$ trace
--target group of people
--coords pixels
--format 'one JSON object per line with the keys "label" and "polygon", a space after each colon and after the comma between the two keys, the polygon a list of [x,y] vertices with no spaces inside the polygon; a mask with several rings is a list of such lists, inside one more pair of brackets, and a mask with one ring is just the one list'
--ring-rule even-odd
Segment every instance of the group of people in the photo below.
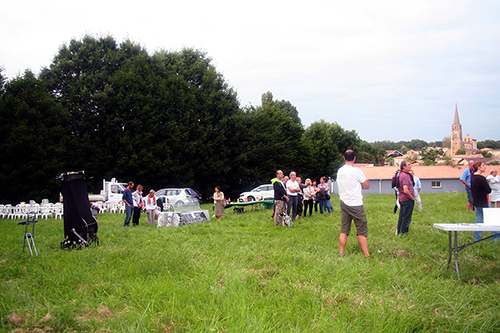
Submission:
{"label": "group of people", "polygon": [[[339,239],[339,245],[340,255],[343,256],[347,241],[347,237],[350,233],[352,222],[354,221],[357,232],[358,241],[365,257],[369,257],[369,253],[367,241],[368,232],[367,219],[363,204],[362,189],[369,189],[369,181],[360,169],[353,167],[356,157],[354,150],[349,150],[344,153],[345,165],[340,168],[337,175],[337,182],[339,187],[339,191],[341,212],[341,229]],[[300,186],[302,177],[297,177],[295,172],[291,172],[288,180],[284,176],[282,170],[276,170],[276,177],[272,181],[274,189],[274,225],[282,225],[283,221],[283,214],[286,210],[289,216],[296,219],[300,216],[297,202],[300,202],[299,193],[302,193],[305,208],[303,213],[306,214],[308,206],[311,215],[312,211],[312,205],[316,200],[320,206],[320,214],[326,210],[332,215],[333,209],[330,202],[330,198],[326,196],[330,193],[325,177],[321,177],[320,184],[316,186],[315,182],[307,179],[304,186]]]}
{"label": "group of people", "polygon": [[139,183],[133,192],[134,184],[131,180],[124,191],[122,196],[122,200],[125,205],[125,211],[126,215],[125,217],[124,226],[130,226],[131,219],[134,226],[139,225],[140,215],[142,210],[146,210],[148,217],[148,225],[154,225],[155,223],[157,207],[157,202],[154,190],[150,190],[149,194],[145,197],[142,196],[143,192],[143,186]]}
{"label": "group of people", "polygon": [[[303,214],[307,217],[307,210],[312,216],[313,206],[319,205],[321,215],[327,210],[331,217],[333,209],[330,200],[330,191],[325,177],[320,177],[320,184],[308,178],[302,183],[303,176],[297,176],[293,170],[289,175],[285,177],[282,170],[276,170],[276,177],[271,180],[274,190],[274,204],[273,217],[275,225],[283,225],[284,212],[294,220],[299,218]],[[358,242],[365,257],[369,257],[369,253],[367,240],[368,232],[367,219],[363,203],[362,189],[370,189],[370,183],[360,168],[353,167],[357,156],[353,150],[347,150],[344,154],[344,165],[337,172],[337,182],[339,190],[341,217],[341,227],[339,239],[339,255],[343,256],[351,226],[354,221],[357,233]],[[474,210],[476,214],[476,223],[483,223],[483,208],[492,207],[500,208],[500,177],[495,168],[487,178],[482,175],[486,169],[484,162],[478,162],[470,161],[469,167],[465,169],[460,180],[464,183],[468,198],[467,210]],[[408,161],[404,160],[400,166],[397,189],[398,196],[397,203],[400,210],[396,234],[401,235],[408,233],[414,207],[416,201],[421,212],[422,206],[420,196],[421,182],[414,174]],[[126,214],[124,226],[128,226],[132,218],[133,225],[138,225],[141,211],[145,209],[148,213],[148,225],[155,223],[156,203],[155,193],[152,189],[146,197],[142,196],[143,186],[139,184],[134,192],[134,182],[129,182],[123,194]],[[214,193],[214,207],[215,217],[220,220],[224,212],[224,194],[218,185]],[[481,237],[481,232],[474,232],[474,238],[477,242]],[[500,231],[492,234],[498,234],[493,240],[500,239]]]}
{"label": "group of people", "polygon": [[[486,178],[483,174],[486,170],[486,166],[484,162],[480,161],[475,162],[471,160],[468,167],[464,171],[460,179],[465,186],[465,189],[467,193],[467,210],[474,210],[476,217],[476,223],[484,223],[483,210],[485,208],[500,208],[500,177],[496,169],[492,169],[490,173]],[[474,232],[474,241],[480,240],[483,232]],[[500,232],[492,232],[492,235],[499,235],[492,238],[493,242],[500,239]]]}
{"label": "group of people", "polygon": [[[275,205],[272,216],[276,225],[281,225],[283,216],[279,214],[286,212],[294,220],[298,219],[302,214],[307,217],[307,210],[311,216],[314,205],[316,213],[318,211],[317,206],[319,205],[321,215],[327,210],[331,217],[333,209],[330,200],[330,189],[326,181],[326,177],[321,177],[319,186],[316,180],[306,179],[303,184],[303,176],[297,176],[295,171],[290,172],[289,176],[284,176],[283,170],[277,170],[276,177],[270,181],[273,185]],[[276,205],[278,200],[278,208]]]}

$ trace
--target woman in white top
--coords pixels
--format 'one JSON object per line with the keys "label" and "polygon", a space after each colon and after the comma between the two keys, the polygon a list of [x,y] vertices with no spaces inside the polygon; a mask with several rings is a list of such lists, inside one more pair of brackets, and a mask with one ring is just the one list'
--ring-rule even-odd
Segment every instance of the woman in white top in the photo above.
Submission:
{"label": "woman in white top", "polygon": [[500,177],[498,174],[496,169],[492,169],[489,176],[486,178],[491,189],[491,192],[489,196],[490,200],[490,203],[493,208],[500,208]]}
{"label": "woman in white top", "polygon": [[150,190],[149,194],[144,198],[145,206],[147,212],[148,218],[148,225],[154,225],[155,223],[156,214],[157,204],[155,196],[155,192],[154,190]]}
{"label": "woman in white top", "polygon": [[313,199],[316,193],[316,192],[312,184],[311,179],[307,178],[304,184],[308,186],[303,189],[304,197],[304,218],[307,214],[308,206],[309,208],[309,213],[310,217],[312,215],[313,205],[314,200]]}
{"label": "woman in white top", "polygon": [[142,210],[144,205],[143,203],[143,199],[142,194],[143,186],[139,184],[138,186],[137,184],[136,191],[132,193],[134,209],[133,214],[133,218],[132,218],[134,227],[139,225],[140,214]]}

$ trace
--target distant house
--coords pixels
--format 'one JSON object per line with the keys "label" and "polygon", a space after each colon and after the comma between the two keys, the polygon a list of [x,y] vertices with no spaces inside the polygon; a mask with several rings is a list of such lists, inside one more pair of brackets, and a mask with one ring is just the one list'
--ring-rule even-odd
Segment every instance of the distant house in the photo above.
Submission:
{"label": "distant house", "polygon": [[486,158],[481,154],[470,154],[468,155],[455,155],[453,158],[457,165],[468,165],[469,161],[472,160],[475,162],[480,161],[484,162],[486,164],[493,160],[492,158]]}
{"label": "distant house", "polygon": [[387,150],[387,158],[390,157],[394,158],[403,156],[403,154],[397,150]]}
{"label": "distant house", "polygon": [[[465,192],[464,186],[459,180],[466,166],[424,166],[412,165],[412,169],[417,177],[419,177],[422,183],[422,188],[420,193],[440,193]],[[393,194],[394,190],[391,188],[392,176],[399,167],[393,166],[376,166],[372,167],[359,167],[370,181],[370,189],[363,190],[363,194]],[[492,169],[497,168],[496,166],[487,166],[486,172],[483,174],[485,177],[489,175]],[[335,181],[333,187],[334,193],[338,193],[338,187]]]}

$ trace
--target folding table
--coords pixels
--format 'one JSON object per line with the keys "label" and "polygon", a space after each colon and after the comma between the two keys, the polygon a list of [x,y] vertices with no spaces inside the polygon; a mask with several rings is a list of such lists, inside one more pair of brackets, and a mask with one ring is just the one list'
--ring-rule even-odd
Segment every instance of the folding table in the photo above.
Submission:
{"label": "folding table", "polygon": [[[455,255],[455,264],[456,272],[460,281],[460,274],[458,262],[458,252],[465,248],[469,246],[499,235],[493,235],[486,237],[480,239],[480,240],[471,242],[460,246],[458,246],[457,234],[460,231],[476,232],[474,231],[489,232],[496,231],[500,232],[500,225],[494,225],[482,223],[478,224],[472,223],[446,223],[444,224],[434,224],[433,227],[441,230],[448,231],[449,246],[448,267],[449,268],[451,263],[452,251],[454,251]],[[454,232],[454,246],[452,246],[452,232]]]}

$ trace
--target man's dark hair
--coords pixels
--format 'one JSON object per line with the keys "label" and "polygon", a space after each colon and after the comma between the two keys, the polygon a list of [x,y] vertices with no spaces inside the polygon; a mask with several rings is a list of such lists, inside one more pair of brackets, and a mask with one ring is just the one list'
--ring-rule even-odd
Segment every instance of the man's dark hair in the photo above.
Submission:
{"label": "man's dark hair", "polygon": [[354,160],[356,156],[355,152],[352,150],[347,150],[344,154],[344,156],[345,160],[350,162]]}
{"label": "man's dark hair", "polygon": [[402,161],[400,165],[400,170],[403,170],[403,167],[405,167],[409,165],[408,161],[406,159]]}

